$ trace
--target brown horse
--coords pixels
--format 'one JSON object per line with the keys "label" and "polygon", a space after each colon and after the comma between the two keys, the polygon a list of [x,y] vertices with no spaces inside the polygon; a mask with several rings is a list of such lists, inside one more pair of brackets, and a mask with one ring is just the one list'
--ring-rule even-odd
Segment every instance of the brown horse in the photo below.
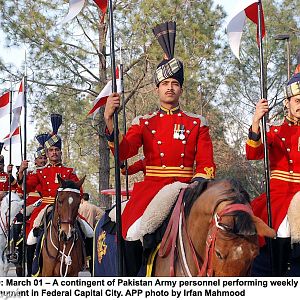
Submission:
{"label": "brown horse", "polygon": [[84,263],[84,243],[76,221],[79,206],[81,201],[80,192],[80,188],[84,181],[85,177],[77,182],[69,181],[65,181],[58,176],[60,187],[57,192],[57,195],[55,200],[53,213],[50,222],[45,231],[44,239],[42,245],[42,265],[41,276],[78,276],[78,273],[83,269]]}
{"label": "brown horse", "polygon": [[246,276],[250,273],[252,262],[259,252],[258,238],[257,234],[270,237],[275,237],[275,231],[269,227],[261,220],[253,216],[247,192],[234,180],[222,180],[201,183],[196,186],[187,189],[184,198],[182,191],[174,209],[154,264],[152,275],[157,276]]}

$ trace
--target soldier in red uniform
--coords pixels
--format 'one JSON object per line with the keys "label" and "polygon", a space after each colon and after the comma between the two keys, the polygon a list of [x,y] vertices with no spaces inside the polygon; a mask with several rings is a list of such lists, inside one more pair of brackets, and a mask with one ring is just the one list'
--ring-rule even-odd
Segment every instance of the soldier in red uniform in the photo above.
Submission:
{"label": "soldier in red uniform", "polygon": [[13,167],[12,165],[8,165],[7,168],[7,172],[4,172],[4,156],[2,155],[1,154],[4,144],[2,143],[0,143],[0,201],[5,196],[9,189],[9,178],[11,183],[11,188],[14,189],[17,187],[17,183],[15,179],[12,175],[12,171]]}
{"label": "soldier in red uniform", "polygon": [[[156,194],[166,185],[179,181],[185,183],[189,183],[195,180],[213,179],[215,175],[215,166],[213,158],[213,148],[206,119],[202,116],[183,111],[178,103],[183,91],[184,74],[182,62],[173,57],[174,51],[176,27],[175,22],[169,22],[157,26],[153,31],[165,52],[166,58],[157,67],[154,78],[160,103],[159,110],[147,115],[137,117],[133,120],[132,125],[125,136],[120,133],[120,160],[125,160],[137,154],[140,147],[143,147],[146,168],[146,172],[144,180],[135,184],[129,201],[122,214],[122,233],[125,240],[133,240],[129,232],[133,232],[138,219],[142,216],[146,208]],[[114,93],[108,97],[105,109],[104,116],[107,127],[106,132],[110,147],[113,152],[113,113],[120,105],[120,94]],[[129,242],[124,244],[128,246]],[[169,45],[166,41],[170,41]]]}
{"label": "soldier in red uniform", "polygon": [[[51,114],[51,120],[53,133],[49,135],[45,144],[45,149],[48,162],[44,167],[29,175],[27,179],[26,186],[28,193],[35,192],[37,188],[39,193],[41,194],[42,202],[33,212],[30,218],[30,226],[33,227],[34,221],[41,210],[49,204],[53,204],[55,200],[56,192],[59,186],[57,176],[60,175],[65,180],[79,181],[74,169],[74,168],[67,167],[62,164],[62,153],[61,149],[62,143],[60,136],[56,134],[62,122],[62,116],[57,114]],[[28,161],[23,161],[20,167],[18,175],[18,181],[22,183],[23,177],[23,172],[28,166]],[[29,245],[36,242],[32,235],[33,231],[31,231],[28,237],[27,241]]]}
{"label": "soldier in red uniform", "polygon": [[[270,126],[267,136],[271,174],[270,187],[270,193],[272,216],[272,223],[273,227],[277,232],[277,239],[273,242],[273,263],[274,275],[281,276],[286,275],[291,252],[290,225],[287,216],[287,212],[291,201],[294,196],[300,189],[300,142],[299,138],[300,134],[300,73],[293,76],[288,83],[285,89],[285,94],[286,98],[284,103],[287,110],[287,114],[282,124],[278,126]],[[258,160],[263,158],[264,153],[260,130],[259,123],[263,116],[269,109],[267,100],[261,98],[256,106],[256,110],[253,117],[252,126],[250,127],[248,140],[246,146],[246,155],[248,160]],[[253,275],[258,276],[264,275],[270,276],[270,265],[262,263],[269,254],[265,245],[261,250],[261,254],[257,259],[257,263],[254,264]],[[253,210],[255,214],[267,223],[267,218],[266,195],[263,194],[252,201]]]}
{"label": "soldier in red uniform", "polygon": [[[16,217],[16,219],[13,225],[13,234],[12,253],[10,257],[10,261],[16,263],[16,270],[17,274],[22,274],[22,261],[20,260],[22,256],[22,249],[23,235],[22,231],[23,219],[23,212],[20,212]],[[46,165],[47,159],[43,145],[47,138],[49,134],[40,134],[35,138],[39,141],[40,145],[37,149],[35,155],[35,164],[34,169],[28,172],[28,176],[35,173]],[[36,206],[41,197],[39,190],[37,186],[36,191],[28,193],[26,200],[26,208],[27,206],[26,215],[26,239],[27,239],[29,232],[32,228],[28,217]],[[35,245],[27,245],[27,249],[26,253],[27,257],[27,276],[32,276],[32,265],[34,254]],[[17,191],[20,197],[23,197],[23,192],[22,188],[18,186]]]}

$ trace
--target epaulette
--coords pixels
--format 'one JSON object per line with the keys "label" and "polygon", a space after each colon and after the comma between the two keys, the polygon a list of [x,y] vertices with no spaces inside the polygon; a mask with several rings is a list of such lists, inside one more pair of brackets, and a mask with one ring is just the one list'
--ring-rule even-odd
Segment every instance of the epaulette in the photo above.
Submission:
{"label": "epaulette", "polygon": [[152,112],[154,113],[144,115],[142,116],[138,116],[134,118],[131,124],[132,125],[140,125],[140,119],[149,119],[157,115],[157,112]]}
{"label": "epaulette", "polygon": [[208,126],[208,122],[206,118],[201,115],[196,114],[189,112],[183,111],[187,116],[200,119],[201,123],[200,127],[201,126]]}
{"label": "epaulette", "polygon": [[278,119],[276,121],[276,119],[271,122],[267,124],[271,127],[276,126],[280,126],[284,123],[284,119]]}
{"label": "epaulette", "polygon": [[29,170],[32,171],[33,174],[36,174],[38,170],[41,170],[45,168],[50,164],[48,163],[46,163],[45,166],[39,167],[35,166],[31,169],[33,170]]}
{"label": "epaulette", "polygon": [[63,164],[62,165],[62,166],[68,169],[70,169],[70,171],[71,173],[76,175],[76,169],[72,167],[69,167]]}

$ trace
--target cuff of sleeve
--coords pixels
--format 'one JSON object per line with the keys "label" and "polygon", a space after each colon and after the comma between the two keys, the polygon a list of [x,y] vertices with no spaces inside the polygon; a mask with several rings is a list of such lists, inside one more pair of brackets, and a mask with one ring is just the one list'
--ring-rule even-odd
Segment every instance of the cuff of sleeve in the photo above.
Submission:
{"label": "cuff of sleeve", "polygon": [[250,140],[258,142],[261,138],[261,134],[260,132],[257,134],[252,131],[252,126],[250,126],[248,134],[249,141]]}
{"label": "cuff of sleeve", "polygon": [[10,176],[10,181],[12,185],[16,183],[15,179],[11,174]]}
{"label": "cuff of sleeve", "polygon": [[18,175],[17,178],[17,183],[19,187],[22,187],[23,183],[23,176],[20,180]]}
{"label": "cuff of sleeve", "polygon": [[262,144],[261,139],[260,139],[257,141],[250,139],[247,140],[247,145],[253,148],[257,148],[258,147]]}
{"label": "cuff of sleeve", "polygon": [[215,175],[215,171],[214,167],[205,167],[203,173],[196,173],[192,179],[192,181],[199,179],[197,178],[208,179],[214,179]]}
{"label": "cuff of sleeve", "polygon": [[107,127],[105,129],[105,135],[109,143],[110,142],[114,142],[114,131],[110,134]]}

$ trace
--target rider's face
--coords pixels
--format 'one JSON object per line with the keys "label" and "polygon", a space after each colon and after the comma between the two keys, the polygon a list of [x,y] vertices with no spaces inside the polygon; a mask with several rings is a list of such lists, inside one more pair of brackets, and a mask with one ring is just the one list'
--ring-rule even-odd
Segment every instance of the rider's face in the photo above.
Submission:
{"label": "rider's face", "polygon": [[161,105],[166,107],[167,109],[170,105],[174,107],[178,105],[179,99],[182,94],[182,89],[179,82],[175,79],[173,78],[169,78],[164,80],[163,80],[156,89],[159,96],[160,102]]}
{"label": "rider's face", "polygon": [[46,153],[48,158],[49,158],[50,163],[55,163],[53,164],[59,163],[61,162],[61,158],[62,154],[61,150],[58,147],[52,146],[51,147],[47,149]]}
{"label": "rider's face", "polygon": [[289,117],[294,118],[300,119],[300,95],[298,95],[291,97],[287,102],[286,107],[287,105]]}
{"label": "rider's face", "polygon": [[38,167],[42,167],[46,165],[47,161],[47,157],[44,155],[40,156],[35,159],[35,165]]}

